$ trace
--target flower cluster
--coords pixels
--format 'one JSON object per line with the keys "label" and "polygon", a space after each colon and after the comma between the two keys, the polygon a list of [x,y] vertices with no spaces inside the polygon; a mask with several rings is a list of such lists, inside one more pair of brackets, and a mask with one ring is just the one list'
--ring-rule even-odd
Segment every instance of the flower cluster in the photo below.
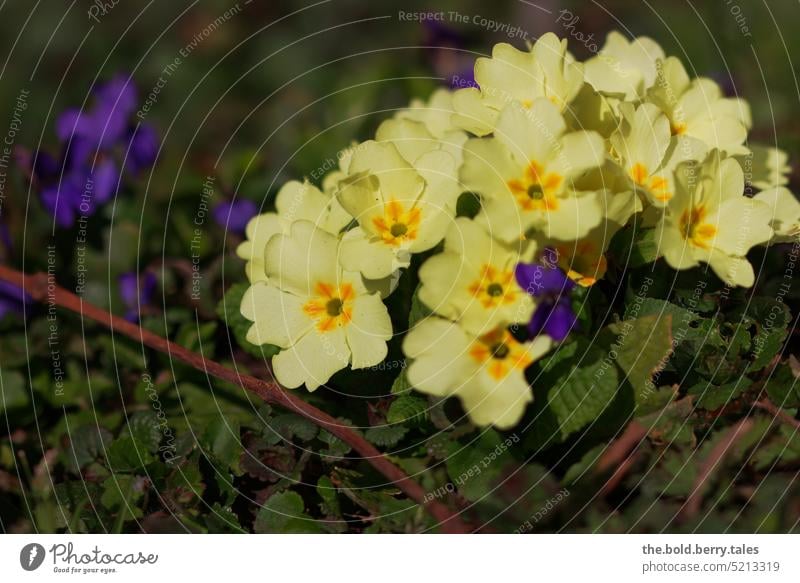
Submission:
{"label": "flower cluster", "polygon": [[[548,33],[525,51],[504,43],[474,64],[475,85],[455,91],[437,90],[427,103],[417,101],[380,125],[374,139],[350,147],[340,155],[340,167],[325,178],[319,188],[307,182],[288,182],[277,195],[276,211],[256,216],[246,227],[247,240],[238,248],[252,285],[242,299],[242,314],[252,322],[249,341],[281,348],[272,363],[276,380],[288,387],[318,388],[340,369],[372,367],[384,359],[393,329],[383,299],[394,291],[400,273],[411,266],[414,254],[427,253],[419,269],[418,300],[433,313],[406,333],[401,347],[409,361],[408,380],[416,390],[439,397],[458,396],[473,423],[508,428],[517,423],[534,396],[524,371],[576,328],[570,293],[579,287],[590,287],[606,276],[606,251],[613,235],[631,222],[652,230],[660,257],[677,270],[705,263],[729,286],[753,286],[755,275],[745,256],[753,245],[798,238],[800,205],[786,188],[786,155],[778,150],[746,143],[752,118],[746,101],[726,97],[711,79],[689,77],[682,63],[648,38],[627,39],[613,32],[600,53],[582,64],[567,51],[567,41]],[[457,203],[463,192],[479,197],[480,208],[474,216],[458,216]]]}
{"label": "flower cluster", "polygon": [[20,163],[26,168],[39,191],[42,204],[53,216],[58,226],[66,228],[73,226],[79,218],[91,216],[117,193],[124,171],[135,174],[152,166],[156,159],[159,146],[157,134],[151,125],[132,121],[138,105],[137,88],[129,75],[118,74],[110,80],[97,86],[93,93],[92,103],[85,109],[67,109],[56,118],[56,131],[61,150],[56,157],[41,149],[33,156],[24,152],[19,153]]}

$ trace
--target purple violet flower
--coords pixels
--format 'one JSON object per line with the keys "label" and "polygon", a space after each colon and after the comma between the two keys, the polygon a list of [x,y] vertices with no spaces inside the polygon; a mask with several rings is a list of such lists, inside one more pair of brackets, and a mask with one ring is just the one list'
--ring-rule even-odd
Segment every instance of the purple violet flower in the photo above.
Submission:
{"label": "purple violet flower", "polygon": [[546,248],[543,260],[539,263],[526,264],[522,263],[518,264],[515,271],[516,279],[520,286],[537,299],[537,306],[528,325],[528,330],[532,337],[545,333],[556,341],[562,341],[576,325],[577,319],[572,309],[570,293],[575,286],[574,282],[558,267],[552,250]]}
{"label": "purple violet flower", "polygon": [[452,89],[457,89],[469,87],[478,87],[474,77],[474,60],[471,54],[464,50],[468,43],[468,38],[462,32],[451,26],[437,21],[427,20],[423,22],[425,40],[424,43],[429,47],[428,56],[435,71],[446,80],[447,85]]}
{"label": "purple violet flower", "polygon": [[146,271],[140,276],[135,272],[127,272],[122,274],[118,277],[119,293],[126,308],[125,315],[125,319],[136,324],[139,320],[143,306],[149,304],[155,291],[157,280],[153,273]]}
{"label": "purple violet flower", "polygon": [[127,170],[135,174],[151,166],[155,161],[158,148],[158,137],[151,125],[134,123],[131,119],[136,109],[138,98],[135,86],[130,76],[119,74],[93,91],[93,104],[87,110],[68,109],[58,116],[56,123],[56,134],[61,143],[62,151],[58,159],[43,151],[18,156],[19,163],[27,169],[38,186],[42,204],[53,216],[59,226],[67,228],[72,226],[79,216],[91,216],[114,196],[121,181],[123,158]]}
{"label": "purple violet flower", "polygon": [[14,313],[24,315],[26,307],[32,304],[33,300],[31,296],[20,287],[5,281],[0,281],[0,321],[9,314]]}
{"label": "purple violet flower", "polygon": [[[19,314],[24,316],[26,312],[25,308],[33,303],[33,298],[21,287],[6,281],[0,281],[0,321],[11,313]],[[8,261],[13,251],[11,235],[9,231],[8,226],[4,223],[0,223],[0,246],[5,248],[1,254],[4,262]]]}
{"label": "purple violet flower", "polygon": [[212,212],[215,222],[224,229],[241,234],[245,232],[246,226],[251,218],[257,214],[258,208],[255,202],[247,199],[240,199],[233,201],[227,201],[221,202],[213,207]]}

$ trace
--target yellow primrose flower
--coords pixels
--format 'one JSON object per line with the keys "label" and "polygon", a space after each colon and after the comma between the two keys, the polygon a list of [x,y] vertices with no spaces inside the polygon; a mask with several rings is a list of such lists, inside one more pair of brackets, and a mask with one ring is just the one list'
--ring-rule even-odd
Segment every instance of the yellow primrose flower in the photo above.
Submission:
{"label": "yellow primrose flower", "polygon": [[342,270],[338,263],[339,239],[308,221],[295,221],[286,234],[278,234],[270,239],[265,248],[266,281],[256,281],[242,297],[241,314],[253,323],[247,334],[247,340],[255,345],[272,344],[282,349],[272,360],[273,373],[280,384],[288,388],[295,388],[305,384],[309,392],[326,383],[334,373],[350,365],[354,370],[379,364],[387,354],[386,341],[393,336],[390,317],[378,294],[368,293],[359,274]]}
{"label": "yellow primrose flower", "polygon": [[474,69],[475,79],[481,89],[467,88],[456,91],[453,96],[453,105],[457,112],[453,119],[453,124],[482,137],[492,132],[501,110],[511,102],[516,102],[529,109],[538,98],[548,98],[561,112],[575,98],[584,82],[583,67],[567,51],[567,39],[560,40],[554,33],[546,33],[539,38],[529,51],[521,51],[506,43],[499,43],[493,47],[491,58],[477,58]]}
{"label": "yellow primrose flower", "polygon": [[532,230],[541,230],[547,236],[563,240],[572,240],[582,237],[602,220],[601,197],[600,193],[574,193],[574,181],[588,170],[602,165],[605,157],[603,140],[598,133],[581,131],[565,133],[566,124],[558,108],[546,99],[538,99],[528,110],[515,103],[505,107],[498,120],[494,138],[470,139],[466,144],[460,179],[466,188],[482,195],[482,210],[476,218],[496,238],[509,244],[527,235]]}
{"label": "yellow primrose flower", "polygon": [[455,213],[455,205],[461,190],[457,181],[456,168],[454,158],[443,150],[430,151],[417,158],[413,166],[406,161],[393,143],[370,141],[361,145],[353,154],[348,176],[339,183],[338,197],[343,207],[355,217],[360,227],[348,231],[344,236],[340,260],[345,270],[361,272],[368,279],[386,278],[398,269],[409,264],[411,254],[428,250],[441,241]]}
{"label": "yellow primrose flower", "polygon": [[461,326],[473,334],[481,334],[503,323],[528,322],[534,307],[532,297],[519,286],[514,275],[516,265],[520,260],[520,254],[515,250],[494,240],[474,221],[460,217],[450,228],[445,239],[444,251],[428,259],[419,270],[420,285],[418,294],[421,301],[433,311],[452,320],[458,320]]}
{"label": "yellow primrose flower", "polygon": [[775,187],[761,192],[755,196],[754,200],[767,204],[771,210],[771,226],[775,232],[771,242],[788,242],[800,240],[800,203],[792,192],[782,187]]}
{"label": "yellow primrose flower", "polygon": [[420,99],[413,99],[408,108],[398,111],[395,117],[422,123],[429,132],[437,139],[447,141],[449,136],[463,134],[463,131],[452,123],[452,117],[455,112],[453,104],[453,92],[446,89],[438,89],[431,94],[427,102]]}
{"label": "yellow primrose flower", "polygon": [[337,233],[353,219],[340,205],[329,189],[323,192],[308,182],[290,181],[281,188],[276,197],[276,212],[263,213],[252,218],[246,227],[246,240],[239,245],[236,250],[237,255],[246,261],[245,270],[250,282],[262,281],[266,279],[264,263],[264,248],[273,235],[286,232],[293,221],[298,220],[310,221],[329,233]]}
{"label": "yellow primrose flower", "polygon": [[657,107],[650,103],[644,103],[635,108],[631,103],[622,103],[619,109],[622,120],[618,131],[611,137],[610,142],[613,148],[613,155],[617,156],[623,169],[638,191],[643,193],[650,204],[659,207],[665,206],[674,195],[674,170],[680,162],[688,160],[702,160],[707,152],[705,144],[699,140],[688,136],[671,136],[668,117]]}
{"label": "yellow primrose flower", "polygon": [[755,280],[753,269],[745,256],[751,247],[769,240],[773,233],[769,225],[772,218],[772,209],[766,203],[743,196],[744,178],[742,168],[734,158],[721,159],[719,151],[713,150],[702,164],[687,162],[680,165],[676,173],[676,191],[655,233],[659,251],[670,266],[676,269],[688,269],[704,261],[726,284],[751,287]]}
{"label": "yellow primrose flower", "polygon": [[436,137],[427,127],[424,123],[396,117],[385,121],[378,127],[375,139],[379,142],[388,142],[393,144],[405,160],[413,166],[419,160],[426,154],[433,151],[441,150],[446,152],[454,159],[456,167],[460,165],[463,157],[463,146],[468,137],[466,133],[459,130],[446,133],[443,138]]}
{"label": "yellow primrose flower", "polygon": [[528,403],[533,400],[532,391],[524,376],[525,369],[549,351],[553,341],[543,334],[531,342],[518,342],[505,328],[499,327],[475,338],[456,323],[437,317],[431,317],[421,322],[408,333],[403,343],[403,351],[411,361],[407,371],[409,383],[421,392],[440,397],[458,396],[472,421],[479,426],[493,425],[501,430],[511,428],[520,420]]}
{"label": "yellow primrose flower", "polygon": [[655,41],[647,37],[639,37],[630,41],[623,35],[615,30],[607,35],[605,44],[599,53],[584,63],[585,80],[597,91],[610,94],[616,94],[629,101],[643,98],[648,89],[654,85],[657,75],[657,61],[665,58],[663,50]]}
{"label": "yellow primrose flower", "polygon": [[655,84],[648,92],[647,100],[658,106],[669,118],[671,135],[683,135],[695,137],[703,142],[710,148],[717,148],[730,155],[746,154],[748,150],[744,143],[752,123],[749,106],[744,100],[736,98],[724,98],[720,88],[713,80],[706,78],[690,79],[681,61],[673,56],[659,62],[658,77]]}
{"label": "yellow primrose flower", "polygon": [[[547,262],[558,265],[570,278],[582,287],[589,287],[605,276],[607,265],[605,254],[614,235],[627,224],[632,215],[642,210],[641,203],[634,192],[626,191],[615,193],[607,189],[600,191],[604,194],[603,207],[603,220],[584,237],[574,241],[560,241],[537,236],[536,248],[542,250],[538,259],[534,256],[532,261]],[[607,184],[614,180],[606,176]]]}
{"label": "yellow primrose flower", "polygon": [[744,169],[748,182],[757,189],[763,190],[788,184],[791,168],[788,162],[788,154],[779,148],[758,144],[748,144],[750,151],[747,155],[735,156]]}

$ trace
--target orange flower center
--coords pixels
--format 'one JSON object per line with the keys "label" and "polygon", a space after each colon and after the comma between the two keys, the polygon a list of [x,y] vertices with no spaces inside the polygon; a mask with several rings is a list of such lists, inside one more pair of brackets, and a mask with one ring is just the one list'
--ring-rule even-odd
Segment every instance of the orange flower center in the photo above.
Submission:
{"label": "orange flower center", "polygon": [[494,380],[499,381],[506,377],[512,370],[525,370],[533,361],[523,346],[505,329],[499,328],[478,338],[473,344],[470,350],[470,356],[478,363],[486,366],[487,372]]}
{"label": "orange flower center", "polygon": [[352,318],[352,302],[355,297],[353,286],[348,283],[343,283],[338,286],[322,282],[318,282],[315,287],[315,296],[303,305],[303,310],[307,315],[316,320],[316,329],[321,332],[328,332],[349,323]]}
{"label": "orange flower center", "polygon": [[479,300],[485,309],[490,309],[503,305],[513,303],[516,299],[516,292],[512,285],[514,279],[514,275],[513,271],[502,271],[489,264],[485,264],[481,269],[481,275],[476,281],[469,285],[468,289],[472,296]]}
{"label": "orange flower center", "polygon": [[563,182],[563,177],[555,173],[545,173],[543,168],[539,163],[532,161],[525,170],[521,178],[509,180],[507,184],[509,189],[515,197],[520,207],[525,211],[548,211],[557,210],[559,205],[556,195]]}
{"label": "orange flower center", "polygon": [[714,238],[717,232],[716,226],[706,221],[707,209],[702,205],[683,211],[680,220],[680,230],[685,240],[697,247],[706,250],[710,248],[710,240]]}
{"label": "orange flower center", "polygon": [[688,127],[687,123],[679,122],[673,122],[670,125],[671,136],[683,135],[687,131]]}
{"label": "orange flower center", "polygon": [[417,238],[422,214],[420,208],[413,206],[407,210],[401,202],[392,200],[385,204],[383,216],[375,217],[373,223],[381,239],[388,245],[397,246]]}
{"label": "orange flower center", "polygon": [[630,169],[629,174],[633,181],[638,185],[648,189],[652,194],[654,198],[662,202],[666,202],[672,198],[672,193],[668,192],[669,185],[668,181],[661,176],[657,175],[650,176],[648,169],[643,163],[636,163]]}

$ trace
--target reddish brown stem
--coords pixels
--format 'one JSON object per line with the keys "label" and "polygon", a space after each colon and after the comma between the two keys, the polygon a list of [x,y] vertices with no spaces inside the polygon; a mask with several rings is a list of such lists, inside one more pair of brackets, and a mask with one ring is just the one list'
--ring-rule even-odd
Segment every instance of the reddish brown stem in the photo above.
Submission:
{"label": "reddish brown stem", "polygon": [[85,301],[74,294],[58,286],[44,273],[29,275],[0,264],[0,279],[22,287],[35,301],[52,303],[101,324],[114,331],[129,337],[153,349],[182,361],[196,369],[250,390],[266,402],[288,409],[308,419],[331,433],[349,445],[366,461],[413,500],[422,505],[439,523],[443,531],[449,533],[464,533],[470,530],[450,508],[435,500],[426,500],[426,494],[422,487],[408,476],[358,433],[326,413],[288,392],[275,382],[268,382],[230,369],[112,314]]}
{"label": "reddish brown stem", "polygon": [[697,516],[701,509],[707,481],[722,462],[724,458],[741,438],[753,427],[754,423],[751,418],[744,418],[728,429],[726,433],[713,448],[706,459],[702,463],[693,488],[682,510],[683,519],[687,521]]}
{"label": "reddish brown stem", "polygon": [[767,397],[763,399],[755,402],[753,406],[769,413],[773,416],[773,418],[789,425],[796,429],[800,429],[800,422],[796,419],[772,403]]}

